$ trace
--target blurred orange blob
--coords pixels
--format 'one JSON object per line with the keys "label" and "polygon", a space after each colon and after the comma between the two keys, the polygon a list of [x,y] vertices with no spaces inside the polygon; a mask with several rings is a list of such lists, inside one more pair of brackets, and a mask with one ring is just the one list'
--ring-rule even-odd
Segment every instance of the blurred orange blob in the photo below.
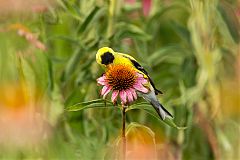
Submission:
{"label": "blurred orange blob", "polygon": [[149,128],[145,126],[135,123],[131,123],[128,127],[126,134],[127,144],[127,160],[133,160],[138,159],[145,160],[156,159],[157,157],[156,152],[155,135],[153,131]]}
{"label": "blurred orange blob", "polygon": [[0,145],[6,146],[17,147],[26,147],[31,146],[37,144],[45,138],[49,133],[49,128],[47,128],[47,124],[41,115],[41,112],[37,113],[36,110],[42,103],[36,103],[28,91],[30,88],[25,86],[21,84],[7,84],[0,87]]}
{"label": "blurred orange blob", "polygon": [[6,85],[0,86],[0,111],[2,110],[17,109],[15,110],[20,109],[27,106],[29,102],[29,94],[28,96],[25,90],[24,92],[24,88],[23,88],[19,85],[15,85],[15,84],[13,85]]}
{"label": "blurred orange blob", "polygon": [[221,100],[221,104],[222,114],[224,118],[229,117],[234,117],[239,118],[240,111],[239,106],[240,108],[240,90],[239,92],[240,84],[240,48],[238,49],[238,53],[237,60],[235,66],[235,71],[236,75],[232,79],[228,79],[226,78],[222,81],[221,90],[220,88]]}
{"label": "blurred orange blob", "polygon": [[239,107],[240,105],[240,93],[238,89],[234,89],[240,87],[239,82],[236,80],[232,80],[234,81],[224,81],[221,88],[221,104],[222,113],[224,117],[224,118],[229,117],[239,117],[240,111]]}

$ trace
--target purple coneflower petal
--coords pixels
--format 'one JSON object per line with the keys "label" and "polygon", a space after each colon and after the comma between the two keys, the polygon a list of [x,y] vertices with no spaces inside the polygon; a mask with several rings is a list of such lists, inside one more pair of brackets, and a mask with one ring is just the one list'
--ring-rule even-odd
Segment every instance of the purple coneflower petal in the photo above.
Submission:
{"label": "purple coneflower petal", "polygon": [[137,73],[136,73],[138,77],[144,77],[143,74]]}
{"label": "purple coneflower petal", "polygon": [[107,83],[105,75],[103,75],[103,76],[97,79],[97,83],[101,85],[106,85]]}
{"label": "purple coneflower petal", "polygon": [[148,16],[150,12],[151,8],[151,4],[152,0],[142,0],[142,7],[144,16]]}
{"label": "purple coneflower petal", "polygon": [[127,89],[126,92],[129,104],[130,103],[134,101],[132,93],[133,92],[129,89]]}
{"label": "purple coneflower petal", "polygon": [[137,83],[132,86],[135,88],[135,89],[144,93],[147,93],[148,91],[149,90],[142,85],[143,84]]}
{"label": "purple coneflower petal", "polygon": [[114,103],[116,102],[119,91],[118,90],[114,90],[112,93],[111,101]]}
{"label": "purple coneflower petal", "polygon": [[145,84],[149,81],[148,80],[142,77],[138,77],[137,80],[138,83]]}
{"label": "purple coneflower petal", "polygon": [[127,95],[125,91],[123,90],[121,91],[120,92],[120,96],[121,100],[123,103],[124,104],[128,103],[127,102]]}
{"label": "purple coneflower petal", "polygon": [[101,93],[101,94],[103,97],[104,98],[105,98],[107,94],[111,91],[112,87],[108,86],[103,86]]}
{"label": "purple coneflower petal", "polygon": [[135,101],[137,98],[137,94],[135,90],[136,89],[130,88],[132,94]]}

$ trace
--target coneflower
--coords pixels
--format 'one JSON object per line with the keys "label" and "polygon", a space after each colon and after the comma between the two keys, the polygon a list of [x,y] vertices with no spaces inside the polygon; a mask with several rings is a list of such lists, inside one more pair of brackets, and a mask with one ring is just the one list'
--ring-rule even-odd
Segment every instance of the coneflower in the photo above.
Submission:
{"label": "coneflower", "polygon": [[112,65],[108,67],[105,74],[101,77],[96,80],[98,84],[103,86],[102,90],[101,91],[101,95],[102,95],[104,99],[112,90],[112,94],[111,99],[113,103],[116,103],[118,95],[120,96],[121,101],[123,105],[126,105],[131,103],[137,99],[137,92],[147,93],[148,92],[148,88],[144,85],[148,83],[147,79],[144,78],[143,75],[137,72],[131,66],[127,65],[120,64],[118,65]]}

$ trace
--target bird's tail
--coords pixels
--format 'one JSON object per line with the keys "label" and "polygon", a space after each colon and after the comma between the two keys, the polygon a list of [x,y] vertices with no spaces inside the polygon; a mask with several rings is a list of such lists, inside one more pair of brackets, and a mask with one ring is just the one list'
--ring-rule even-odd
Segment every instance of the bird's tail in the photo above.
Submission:
{"label": "bird's tail", "polygon": [[161,119],[164,120],[165,120],[166,116],[168,118],[173,118],[173,117],[170,112],[169,112],[157,101],[153,101],[155,102],[151,102],[152,105],[157,112]]}

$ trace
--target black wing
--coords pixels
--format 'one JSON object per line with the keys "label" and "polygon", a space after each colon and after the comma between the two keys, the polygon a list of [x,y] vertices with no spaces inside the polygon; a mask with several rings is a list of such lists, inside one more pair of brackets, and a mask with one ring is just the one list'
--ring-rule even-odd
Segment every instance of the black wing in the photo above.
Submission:
{"label": "black wing", "polygon": [[146,74],[150,82],[150,83],[153,87],[156,95],[160,94],[158,93],[163,94],[161,91],[156,88],[152,80],[147,72],[139,63],[134,60],[127,57],[132,63],[136,68],[145,74]]}

